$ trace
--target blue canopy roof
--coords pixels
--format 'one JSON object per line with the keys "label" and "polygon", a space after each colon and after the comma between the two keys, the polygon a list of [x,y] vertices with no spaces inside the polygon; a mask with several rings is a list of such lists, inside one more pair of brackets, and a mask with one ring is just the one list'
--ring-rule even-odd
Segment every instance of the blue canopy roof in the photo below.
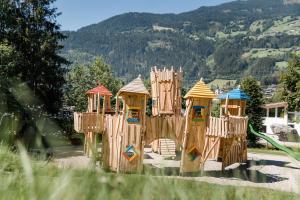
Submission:
{"label": "blue canopy roof", "polygon": [[218,96],[218,99],[225,99],[227,98],[227,94],[228,94],[228,99],[236,99],[245,100],[249,100],[250,98],[245,92],[240,89],[234,89],[232,90],[227,93],[225,93]]}

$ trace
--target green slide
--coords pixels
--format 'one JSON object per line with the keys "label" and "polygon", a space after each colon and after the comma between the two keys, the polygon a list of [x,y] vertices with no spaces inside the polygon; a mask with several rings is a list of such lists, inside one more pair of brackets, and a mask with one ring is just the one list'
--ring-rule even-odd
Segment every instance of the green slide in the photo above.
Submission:
{"label": "green slide", "polygon": [[280,144],[270,137],[265,134],[260,132],[256,132],[253,128],[251,124],[249,124],[250,131],[255,135],[261,138],[262,138],[271,144],[278,149],[283,151],[289,155],[290,156],[299,161],[300,161],[300,153],[294,151],[289,148],[284,146]]}

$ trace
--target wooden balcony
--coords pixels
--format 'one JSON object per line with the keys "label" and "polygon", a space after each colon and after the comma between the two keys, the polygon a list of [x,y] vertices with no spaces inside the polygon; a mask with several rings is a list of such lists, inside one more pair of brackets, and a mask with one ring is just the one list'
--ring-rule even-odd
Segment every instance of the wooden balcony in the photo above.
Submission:
{"label": "wooden balcony", "polygon": [[74,130],[79,133],[96,132],[102,132],[104,129],[104,117],[102,114],[94,113],[81,113],[75,112],[74,115]]}
{"label": "wooden balcony", "polygon": [[227,116],[223,116],[219,118],[215,117],[210,117],[209,120],[209,124],[206,133],[207,136],[213,136],[225,138],[229,138],[239,136],[246,136],[247,134],[248,119],[247,117]]}

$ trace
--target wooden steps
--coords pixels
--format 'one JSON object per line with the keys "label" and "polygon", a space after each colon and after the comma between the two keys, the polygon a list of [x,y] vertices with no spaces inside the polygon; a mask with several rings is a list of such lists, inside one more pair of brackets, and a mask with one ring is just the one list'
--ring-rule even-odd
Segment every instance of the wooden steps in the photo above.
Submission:
{"label": "wooden steps", "polygon": [[176,148],[175,142],[173,140],[169,139],[159,139],[159,154],[163,155],[164,156],[176,156],[175,152]]}

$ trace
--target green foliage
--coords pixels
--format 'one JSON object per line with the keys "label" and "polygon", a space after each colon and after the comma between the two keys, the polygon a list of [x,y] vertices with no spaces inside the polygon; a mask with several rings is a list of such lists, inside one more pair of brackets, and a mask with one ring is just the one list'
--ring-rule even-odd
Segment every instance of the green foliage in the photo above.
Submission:
{"label": "green foliage", "polygon": [[9,80],[9,77],[12,77],[16,75],[15,73],[18,69],[17,70],[20,60],[20,56],[19,54],[14,47],[4,42],[5,43],[0,43],[0,72],[1,80],[0,80],[4,85],[4,82]]}
{"label": "green foliage", "polygon": [[[249,102],[248,100],[247,102],[246,109],[246,115],[247,115],[249,119],[249,123],[253,126],[255,130],[261,130],[262,128],[262,124],[263,110],[261,107],[263,103],[264,103],[262,90],[256,79],[250,76],[251,77],[245,77],[241,82],[241,88],[250,98]],[[257,137],[249,131],[248,130],[248,135],[247,135],[250,145],[255,145],[256,141],[257,141]]]}
{"label": "green foliage", "polygon": [[41,100],[40,103],[49,113],[56,113],[61,105],[62,86],[64,83],[63,75],[64,71],[61,67],[61,64],[67,64],[66,60],[58,55],[58,51],[63,47],[59,43],[64,37],[60,31],[55,19],[58,15],[55,9],[50,6],[55,0],[32,0],[28,1],[10,0],[1,0],[0,12],[1,14],[0,43],[8,46],[12,49],[4,49],[2,44],[1,51],[6,51],[5,60],[1,60],[1,65],[3,68],[3,61],[13,60],[17,61],[17,65],[11,62],[4,64],[7,66],[1,70],[1,77],[9,79],[17,77],[31,88],[34,96]]}
{"label": "green foliage", "polygon": [[220,103],[219,102],[217,103],[218,102],[213,102],[212,106],[212,110],[211,113],[212,117],[220,117]]}
{"label": "green foliage", "polygon": [[281,99],[287,102],[289,106],[288,105],[288,109],[291,111],[300,111],[300,57],[294,57],[294,59],[289,62],[288,65],[286,72],[284,72],[281,76],[280,81],[283,88],[282,92],[281,93]]}
{"label": "green foliage", "polygon": [[250,67],[249,71],[250,75],[257,77],[265,76],[271,74],[269,73],[273,73],[276,61],[276,59],[266,57],[266,58],[257,59]]}
{"label": "green foliage", "polygon": [[91,65],[77,65],[67,73],[66,82],[67,80],[64,98],[65,104],[68,106],[75,106],[76,111],[86,111],[87,107],[87,99],[86,94],[87,90],[91,89],[101,84],[108,88],[115,95],[120,88],[122,83],[118,79],[114,77],[111,71],[111,67],[107,64],[106,64],[102,58],[98,57]]}
{"label": "green foliage", "polygon": [[[153,99],[149,98],[147,103],[146,114],[150,116],[152,115],[152,100]],[[150,94],[151,90],[151,80],[149,79],[145,79],[143,82],[146,88],[149,92]]]}
{"label": "green foliage", "polygon": [[228,42],[225,42],[216,48],[216,50],[214,54],[214,58],[216,65],[215,69],[215,73],[219,76],[229,75],[228,78],[231,78],[233,74],[237,76],[239,72],[242,72],[245,65],[240,58],[240,57],[242,53],[242,49],[237,45],[232,44]]}

